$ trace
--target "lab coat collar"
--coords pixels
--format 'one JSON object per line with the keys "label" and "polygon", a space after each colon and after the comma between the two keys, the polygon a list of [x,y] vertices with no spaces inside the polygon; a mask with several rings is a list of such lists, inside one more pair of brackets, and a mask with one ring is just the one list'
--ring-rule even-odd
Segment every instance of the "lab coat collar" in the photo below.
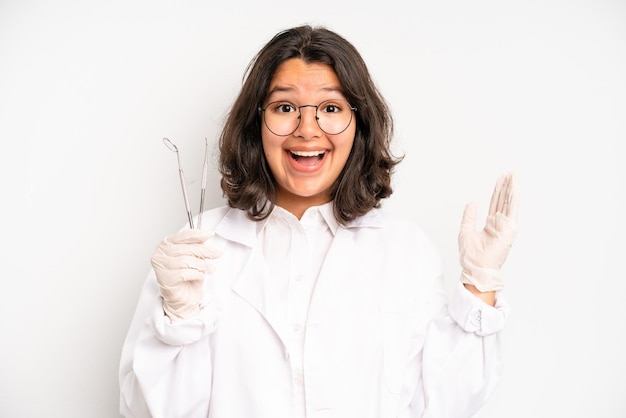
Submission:
{"label": "lab coat collar", "polygon": [[330,231],[332,232],[333,236],[335,236],[338,229],[340,225],[336,219],[334,215],[334,206],[332,202],[319,206],[318,209],[321,215],[325,221]]}
{"label": "lab coat collar", "polygon": [[[230,208],[225,215],[217,224],[214,230],[215,233],[227,239],[249,247],[253,247],[256,241],[258,231],[262,230],[269,218],[261,221],[254,221],[247,217],[246,212],[238,209]],[[346,229],[365,228],[380,228],[383,224],[383,215],[380,209],[373,209],[364,215],[359,217],[345,225],[341,225],[336,219],[333,212],[333,202],[317,207],[334,236],[340,228]]]}
{"label": "lab coat collar", "polygon": [[248,247],[253,247],[256,240],[256,222],[247,217],[246,211],[230,208],[222,219],[217,224],[214,230],[215,234],[219,235],[228,240],[242,244]]}
{"label": "lab coat collar", "polygon": [[[309,223],[319,215],[332,234],[333,236],[336,235],[337,230],[340,226],[333,213],[333,202],[329,202],[324,204],[308,208],[304,213],[301,219],[301,223]],[[266,226],[270,218],[275,217],[283,218],[283,219],[294,222],[298,222],[297,218],[291,213],[279,206],[276,206],[270,216],[265,220],[260,222],[257,228],[257,233],[260,233]]]}

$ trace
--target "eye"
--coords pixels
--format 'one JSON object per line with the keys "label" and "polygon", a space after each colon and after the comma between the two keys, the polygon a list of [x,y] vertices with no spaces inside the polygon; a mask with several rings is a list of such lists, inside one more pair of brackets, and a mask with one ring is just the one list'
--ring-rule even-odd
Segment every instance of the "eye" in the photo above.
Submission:
{"label": "eye", "polygon": [[321,112],[328,113],[337,113],[342,112],[344,107],[345,107],[343,103],[336,101],[327,101],[320,104],[319,108]]}
{"label": "eye", "polygon": [[268,106],[273,112],[278,113],[290,113],[294,112],[298,109],[297,108],[293,103],[287,102],[273,102]]}

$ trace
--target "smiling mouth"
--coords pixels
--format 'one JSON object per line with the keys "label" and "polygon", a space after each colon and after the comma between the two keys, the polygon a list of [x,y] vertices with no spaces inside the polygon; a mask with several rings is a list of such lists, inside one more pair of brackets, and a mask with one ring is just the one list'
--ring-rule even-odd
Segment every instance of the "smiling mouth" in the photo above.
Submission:
{"label": "smiling mouth", "polygon": [[296,161],[303,163],[307,162],[314,162],[321,161],[324,157],[326,151],[291,151],[290,153],[292,158]]}

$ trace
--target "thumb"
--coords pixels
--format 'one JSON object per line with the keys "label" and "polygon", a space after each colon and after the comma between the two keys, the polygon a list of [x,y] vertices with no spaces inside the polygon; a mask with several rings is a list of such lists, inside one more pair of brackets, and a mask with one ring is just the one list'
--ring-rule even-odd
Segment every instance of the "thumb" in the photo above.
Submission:
{"label": "thumb", "polygon": [[209,239],[214,235],[212,231],[208,230],[198,229],[186,229],[175,233],[167,237],[166,240],[168,243],[177,244],[196,244],[205,242]]}
{"label": "thumb", "polygon": [[476,227],[476,206],[473,202],[469,202],[465,207],[462,218],[461,225],[461,233],[468,232],[474,232]]}

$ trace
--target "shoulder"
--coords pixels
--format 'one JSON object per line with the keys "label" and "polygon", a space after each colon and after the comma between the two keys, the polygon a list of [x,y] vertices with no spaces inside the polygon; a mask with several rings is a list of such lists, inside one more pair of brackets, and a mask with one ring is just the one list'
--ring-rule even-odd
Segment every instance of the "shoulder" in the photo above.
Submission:
{"label": "shoulder", "polygon": [[[202,220],[202,224],[203,228],[214,229],[215,225],[221,221],[232,208],[226,205],[217,207],[207,210],[200,215]],[[198,220],[196,220],[196,225],[198,224]]]}
{"label": "shoulder", "polygon": [[392,253],[401,254],[420,254],[426,257],[435,260],[440,259],[439,251],[434,242],[426,233],[421,226],[413,220],[400,217],[390,212],[380,208],[376,208],[345,226],[345,230],[354,236],[355,241],[363,241],[376,242],[378,247]]}
{"label": "shoulder", "polygon": [[250,219],[247,215],[245,211],[224,205],[205,211],[202,215],[202,228],[211,230],[217,235],[229,241],[233,241],[248,246],[252,246],[256,239],[257,222]]}
{"label": "shoulder", "polygon": [[379,231],[384,234],[391,234],[398,237],[411,237],[415,239],[423,239],[428,240],[428,236],[420,226],[415,221],[400,217],[384,209],[376,208],[370,211],[366,214],[358,218],[346,225],[346,229],[353,230],[366,230]]}
{"label": "shoulder", "polygon": [[386,307],[392,306],[401,307],[415,306],[415,298],[419,295],[431,295],[439,289],[444,271],[443,257],[435,243],[414,220],[401,217],[382,209],[374,209],[351,225],[346,230],[353,234],[353,240],[358,251],[364,248],[368,257],[368,268],[376,272],[373,264],[378,263],[385,267],[380,277],[384,285],[384,295],[383,300]]}

